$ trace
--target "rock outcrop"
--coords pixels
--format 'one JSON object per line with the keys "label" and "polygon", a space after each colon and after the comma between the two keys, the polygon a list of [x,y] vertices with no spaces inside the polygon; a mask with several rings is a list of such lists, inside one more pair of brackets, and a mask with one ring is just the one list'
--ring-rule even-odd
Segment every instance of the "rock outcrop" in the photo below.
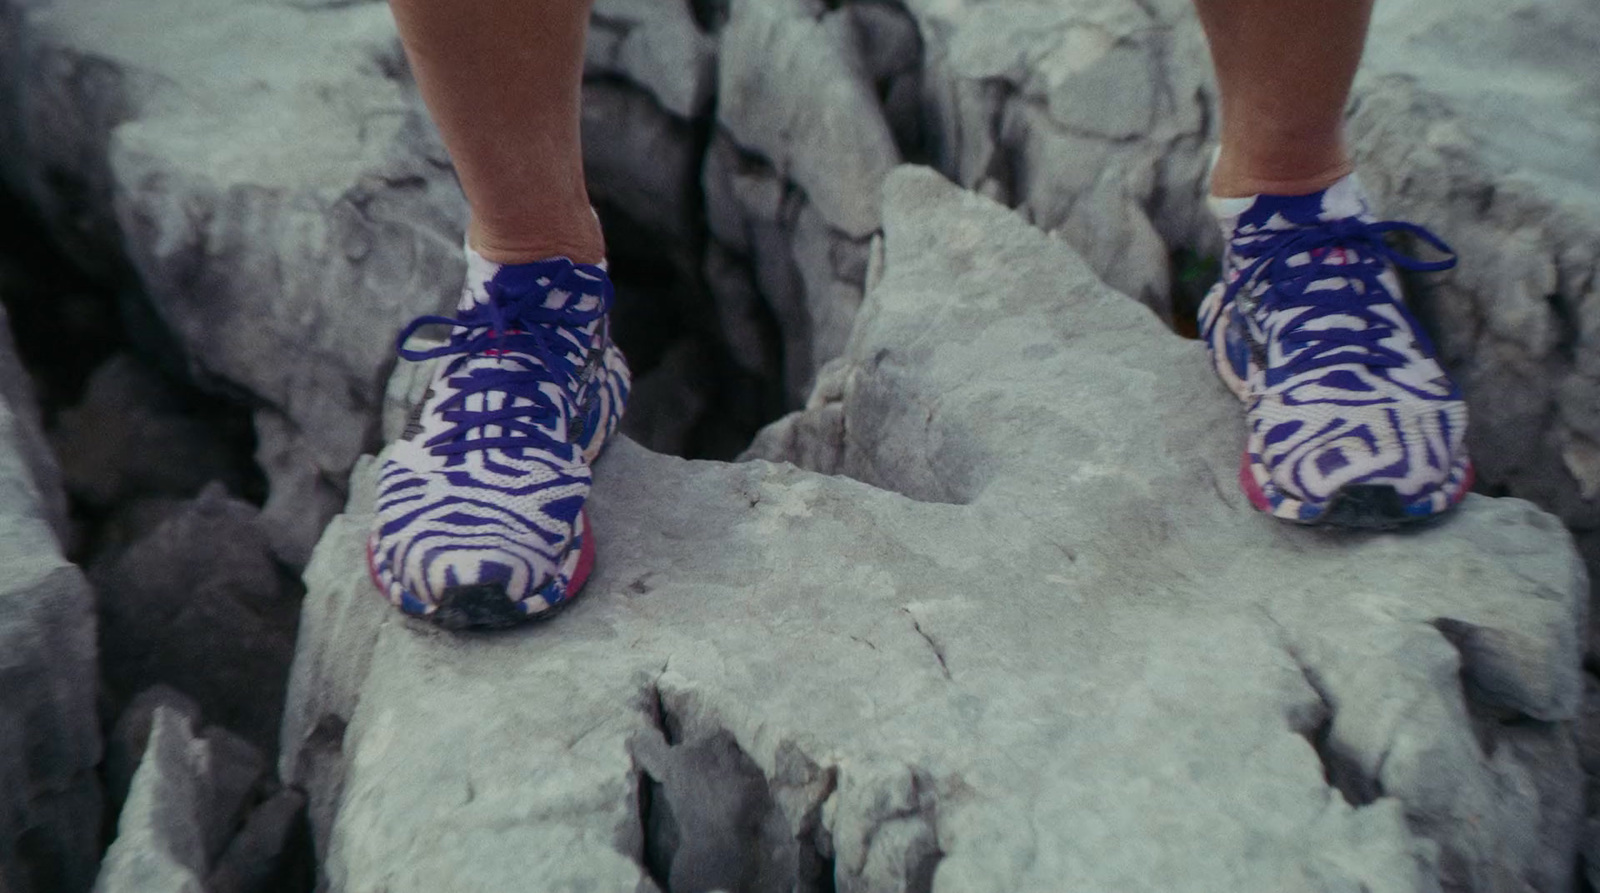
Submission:
{"label": "rock outcrop", "polygon": [[0,567],[6,570],[0,585],[0,888],[12,893],[82,892],[92,883],[98,851],[101,790],[94,771],[102,756],[97,716],[96,630],[91,589],[81,572],[63,557],[61,539],[66,533],[65,496],[38,422],[38,408],[27,403],[29,390],[0,316]]}
{"label": "rock outcrop", "polygon": [[[1218,245],[1202,206],[1207,145],[1215,138],[1216,101],[1190,0],[695,0],[598,0],[586,61],[585,149],[596,200],[621,247],[660,265],[662,283],[622,297],[619,323],[665,305],[689,333],[651,358],[638,396],[661,401],[630,424],[659,445],[695,442],[705,380],[736,381],[740,410],[810,407],[765,434],[756,451],[973,513],[1020,479],[987,464],[993,432],[934,424],[951,399],[915,401],[861,353],[863,295],[872,285],[883,178],[900,159],[920,160],[1069,242],[1098,277],[1172,322],[1185,313],[1173,282]],[[0,0],[0,177],[36,207],[77,262],[137,294],[199,381],[249,402],[270,493],[258,523],[278,560],[297,567],[347,496],[356,458],[377,446],[392,333],[407,317],[445,305],[458,284],[462,202],[412,87],[383,3],[309,0]],[[1460,267],[1411,289],[1471,403],[1471,445],[1486,492],[1526,497],[1563,520],[1600,570],[1600,175],[1596,171],[1599,12],[1590,1],[1384,0],[1352,105],[1348,128],[1365,177],[1386,212],[1428,224],[1462,252]],[[1482,827],[1511,828],[1507,803],[1535,802],[1551,851],[1566,849],[1559,779],[1572,754],[1548,715],[1497,726],[1498,681],[1468,685],[1481,743],[1478,780],[1458,787],[1468,800],[1500,783],[1509,792]],[[5,616],[20,672],[54,674],[69,705],[89,704],[82,582],[28,520],[18,548],[39,566]],[[60,725],[12,724],[58,762],[27,767],[22,824],[0,825],[0,866],[24,849],[58,865],[88,839],[51,811],[84,798],[93,717],[70,705]],[[825,825],[775,779],[775,746],[736,723],[688,744],[686,764],[727,766],[761,813],[760,777],[792,830]],[[1426,827],[1437,807],[1406,784],[1379,787],[1403,804],[1410,831],[1442,848],[1418,857],[1432,875],[1484,887],[1470,846]],[[745,882],[701,873],[719,855],[695,854],[657,809],[647,843],[620,850],[692,885]],[[61,542],[72,533],[35,425],[11,438],[37,486],[18,512],[48,518]],[[301,778],[339,778],[346,708],[312,717],[313,741],[292,763]],[[722,494],[754,471],[677,466],[620,449],[611,463]],[[1496,622],[1432,623],[1473,667],[1512,639]],[[656,765],[652,790],[700,823],[725,821],[684,799],[685,769]],[[1557,875],[1514,834],[1500,865],[1541,890]],[[865,824],[872,839],[925,841],[916,794],[901,796],[899,831]],[[131,541],[181,507],[165,499],[118,509]],[[1145,521],[1113,515],[1066,526],[1092,539]],[[1363,577],[1377,593],[1429,581],[1394,564],[1395,578]],[[1159,430],[1199,431],[1204,411],[1188,406]],[[816,875],[826,847],[793,859],[795,877]],[[831,478],[821,491],[848,500],[872,491]],[[977,316],[947,330],[956,343],[993,323]],[[336,785],[317,782],[311,807],[326,817]],[[1481,503],[1462,518],[1503,517],[1505,503]],[[921,541],[938,525],[917,515],[904,536]],[[790,870],[762,856],[744,879]],[[1037,434],[1012,430],[1024,414],[994,422],[1020,444]],[[1105,418],[1110,442],[1136,422]],[[1423,534],[1451,540],[1477,521]],[[1153,533],[1136,548],[1177,549]],[[856,747],[840,725],[829,747]],[[1292,633],[1317,623],[1276,616]],[[866,878],[865,860],[839,876]],[[44,654],[74,655],[41,669]]]}
{"label": "rock outcrop", "polygon": [[1469,440],[1481,480],[1496,490],[1527,498],[1560,516],[1586,544],[1592,575],[1600,569],[1600,337],[1600,167],[1590,162],[1600,141],[1600,74],[1592,60],[1600,36],[1600,9],[1589,3],[1523,4],[1405,2],[1381,3],[1349,128],[1362,153],[1363,171],[1389,213],[1425,222],[1446,237],[1460,253],[1460,265],[1428,289],[1417,289],[1417,302],[1433,326],[1443,355],[1465,388],[1473,417]]}
{"label": "rock outcrop", "polygon": [[[596,5],[587,56],[586,152],[597,198],[621,246],[664,262],[677,289],[709,295],[673,305],[699,337],[721,339],[732,365],[717,374],[772,380],[790,408],[802,403],[821,367],[842,350],[861,296],[881,177],[901,158],[926,160],[958,182],[1018,208],[1035,224],[1065,236],[1107,282],[1171,318],[1179,269],[1218,247],[1201,199],[1217,110],[1203,43],[1189,0],[855,0],[737,0],[686,4],[604,0]],[[258,404],[259,458],[273,485],[265,516],[280,557],[301,565],[322,523],[338,509],[354,457],[374,445],[390,333],[406,316],[438,306],[456,286],[461,206],[444,157],[420,110],[382,4],[174,0],[135,9],[110,0],[3,0],[0,4],[0,134],[14,147],[0,165],[86,263],[121,255],[202,376],[243,391]],[[1350,133],[1365,175],[1386,211],[1430,224],[1462,251],[1459,269],[1414,291],[1467,389],[1482,481],[1556,512],[1600,555],[1600,415],[1596,413],[1596,243],[1600,241],[1600,177],[1586,161],[1600,133],[1593,54],[1600,16],[1586,0],[1505,4],[1396,0],[1382,4],[1353,104]],[[739,399],[765,405],[761,387],[749,387]]]}
{"label": "rock outcrop", "polygon": [[302,564],[322,525],[343,501],[343,479],[369,441],[396,320],[438,309],[459,285],[461,201],[441,153],[432,148],[413,97],[389,13],[383,4],[282,4],[205,0],[133,7],[113,0],[65,0],[9,7],[8,88],[19,91],[5,162],[12,182],[40,207],[79,262],[105,264],[108,257],[132,266],[142,290],[199,375],[247,393],[257,405],[262,464],[274,485],[264,518],[279,555]]}
{"label": "rock outcrop", "polygon": [[63,408],[56,414],[49,441],[62,466],[64,487],[93,511],[112,510],[149,499],[169,500],[193,496],[210,482],[217,481],[238,493],[247,471],[214,419],[194,410],[159,374],[130,354],[119,353],[98,366],[88,378],[82,397],[74,406]]}
{"label": "rock outcrop", "polygon": [[1343,535],[1290,528],[1254,513],[1234,487],[1240,408],[1211,375],[1200,346],[1171,335],[1148,309],[1107,287],[1065,243],[924,169],[906,168],[886,181],[883,244],[844,360],[830,368],[815,408],[788,419],[757,444],[775,458],[809,455],[814,471],[774,462],[688,463],[617,441],[601,463],[591,512],[602,543],[599,569],[583,599],[553,623],[500,635],[455,635],[402,619],[373,592],[363,562],[374,466],[358,471],[349,510],[329,527],[312,560],[279,769],[307,788],[330,890],[544,889],[1057,890],[1568,890],[1583,816],[1573,722],[1581,703],[1586,576],[1557,519],[1520,500],[1471,497],[1451,519],[1404,535]]}
{"label": "rock outcrop", "polygon": [[237,732],[270,753],[275,743],[294,638],[300,592],[274,561],[259,510],[212,484],[191,500],[176,503],[162,521],[127,546],[102,557],[89,568],[97,593],[101,627],[101,659],[108,705],[119,710],[146,687],[160,683],[178,688],[195,700],[208,719]]}
{"label": "rock outcrop", "polygon": [[267,765],[262,754],[227,731],[213,727],[197,733],[198,713],[160,690],[140,704],[149,708],[125,719],[124,726],[139,726],[141,757],[119,819],[117,837],[108,850],[94,888],[97,893],[264,893],[285,888],[286,846],[305,800],[299,791],[269,790],[263,775]]}

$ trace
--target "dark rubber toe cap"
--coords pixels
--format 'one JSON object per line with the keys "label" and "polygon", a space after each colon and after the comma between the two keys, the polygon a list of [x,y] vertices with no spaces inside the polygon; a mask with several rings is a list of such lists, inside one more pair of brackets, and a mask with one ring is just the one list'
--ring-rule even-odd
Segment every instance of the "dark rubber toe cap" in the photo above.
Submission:
{"label": "dark rubber toe cap", "polygon": [[1404,500],[1393,487],[1386,485],[1352,485],[1339,491],[1330,502],[1329,507],[1317,521],[1331,525],[1354,529],[1381,530],[1399,527],[1417,519],[1406,512]]}
{"label": "dark rubber toe cap", "polygon": [[491,628],[512,626],[527,619],[527,615],[507,595],[505,586],[501,581],[448,587],[443,592],[437,609],[429,619],[448,629]]}

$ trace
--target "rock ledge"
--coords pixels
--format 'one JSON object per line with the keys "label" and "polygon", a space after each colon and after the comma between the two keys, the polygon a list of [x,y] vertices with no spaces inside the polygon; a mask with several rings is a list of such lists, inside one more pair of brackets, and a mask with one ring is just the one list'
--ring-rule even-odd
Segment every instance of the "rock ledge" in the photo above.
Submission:
{"label": "rock ledge", "polygon": [[1169,334],[1150,311],[1103,285],[1073,251],[990,202],[911,167],[885,183],[884,245],[847,353],[809,409],[767,435],[832,475],[767,461],[694,464],[617,442],[603,461],[592,506],[603,561],[584,598],[555,623],[496,635],[450,635],[399,618],[371,590],[363,565],[372,466],[358,468],[351,504],[315,550],[283,738],[283,777],[307,787],[331,891],[464,889],[1139,890],[1567,890],[1581,817],[1580,777],[1569,721],[1578,710],[1585,573],[1560,523],[1522,501],[1473,497],[1450,520],[1408,535],[1341,536],[1290,528],[1253,513],[1233,486],[1240,410],[1209,372],[1200,346]]}

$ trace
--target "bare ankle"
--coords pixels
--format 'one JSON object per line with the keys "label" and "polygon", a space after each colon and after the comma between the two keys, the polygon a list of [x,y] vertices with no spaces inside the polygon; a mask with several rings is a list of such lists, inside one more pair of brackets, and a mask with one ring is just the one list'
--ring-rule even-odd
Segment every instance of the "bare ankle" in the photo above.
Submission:
{"label": "bare ankle", "polygon": [[1287,163],[1240,162],[1225,152],[1218,159],[1210,177],[1210,195],[1220,198],[1243,198],[1262,194],[1279,195],[1305,195],[1325,189],[1352,173],[1355,169],[1352,160],[1341,151],[1331,160],[1325,159],[1313,164]]}
{"label": "bare ankle", "polygon": [[605,259],[605,244],[598,220],[587,210],[569,224],[543,223],[537,227],[518,228],[516,232],[505,232],[498,228],[487,225],[474,218],[467,228],[467,243],[486,259],[498,264],[521,264],[562,257],[584,264],[598,264]]}

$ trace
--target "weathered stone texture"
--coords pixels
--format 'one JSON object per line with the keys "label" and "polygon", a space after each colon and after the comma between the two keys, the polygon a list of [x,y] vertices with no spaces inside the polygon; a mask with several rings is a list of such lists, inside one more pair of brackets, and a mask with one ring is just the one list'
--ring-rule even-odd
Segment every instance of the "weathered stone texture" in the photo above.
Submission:
{"label": "weathered stone texture", "polygon": [[363,566],[371,467],[313,561],[281,767],[310,786],[331,890],[580,885],[822,889],[829,874],[837,890],[1218,889],[1561,890],[1571,877],[1579,820],[1571,795],[1580,776],[1570,728],[1580,706],[1585,572],[1559,522],[1522,501],[1472,497],[1453,519],[1407,535],[1333,535],[1284,526],[1253,512],[1232,486],[1239,407],[1209,373],[1201,347],[1169,334],[1148,310],[1107,288],[1065,244],[924,170],[906,169],[886,185],[885,250],[847,352],[815,410],[840,417],[792,430],[832,432],[833,477],[771,462],[685,463],[619,441],[601,464],[592,508],[603,560],[587,594],[555,623],[494,636],[455,636],[402,620],[372,591]]}
{"label": "weathered stone texture", "polygon": [[0,888],[12,893],[82,892],[91,884],[99,846],[98,821],[102,793],[94,770],[102,754],[96,707],[96,631],[92,593],[82,573],[61,555],[65,500],[39,428],[37,407],[22,402],[31,393],[7,336],[0,332],[0,567],[5,571],[0,586]]}

